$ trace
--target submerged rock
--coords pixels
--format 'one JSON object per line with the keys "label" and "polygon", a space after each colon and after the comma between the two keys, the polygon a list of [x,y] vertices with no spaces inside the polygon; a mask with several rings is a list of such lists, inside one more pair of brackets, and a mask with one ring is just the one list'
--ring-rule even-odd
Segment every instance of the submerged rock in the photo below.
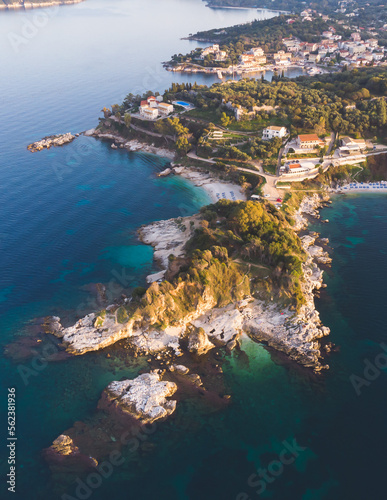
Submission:
{"label": "submerged rock", "polygon": [[143,374],[132,380],[126,380],[118,382],[112,382],[104,391],[106,400],[102,399],[99,405],[100,409],[109,406],[120,410],[124,413],[144,423],[152,423],[158,420],[166,418],[174,412],[176,407],[176,401],[166,399],[174,395],[177,389],[177,384],[167,381],[162,381],[158,371],[153,371],[150,373]]}
{"label": "submerged rock", "polygon": [[174,372],[181,375],[186,375],[188,372],[189,374],[189,368],[183,365],[179,365],[175,364],[170,366],[169,371]]}

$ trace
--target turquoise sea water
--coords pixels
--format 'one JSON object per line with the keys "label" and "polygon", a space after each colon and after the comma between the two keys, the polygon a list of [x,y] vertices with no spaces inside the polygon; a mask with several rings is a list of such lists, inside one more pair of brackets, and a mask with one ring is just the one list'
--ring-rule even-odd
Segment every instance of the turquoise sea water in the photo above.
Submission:
{"label": "turquoise sea water", "polygon": [[[0,146],[2,179],[0,185],[0,315],[1,347],[28,334],[34,318],[54,313],[66,322],[97,308],[89,284],[105,282],[111,295],[119,295],[122,289],[142,284],[146,275],[154,269],[151,249],[138,242],[135,231],[142,223],[193,213],[209,200],[204,192],[179,178],[158,179],[155,175],[167,163],[158,157],[112,150],[108,144],[83,137],[66,147],[30,154],[25,145],[49,133],[85,130],[94,126],[101,107],[120,101],[128,91],[163,90],[173,81],[189,79],[162,71],[160,63],[176,52],[187,52],[198,44],[179,39],[191,32],[250,20],[257,16],[255,11],[209,10],[198,0],[165,0],[162,11],[169,23],[165,29],[154,12],[160,10],[160,1],[89,0],[76,6],[55,10],[55,14],[17,49],[10,42],[10,34],[24,35],[27,24],[36,22],[36,12],[3,13],[0,18],[2,68],[1,91],[6,98],[1,109]],[[332,222],[314,227],[331,240],[334,261],[325,278],[328,287],[317,302],[324,323],[332,328],[331,340],[341,348],[328,358],[332,369],[318,378],[265,347],[245,339],[241,352],[221,356],[223,393],[231,395],[231,404],[221,408],[203,403],[194,397],[181,400],[173,417],[158,426],[138,453],[125,452],[125,463],[90,496],[95,499],[120,498],[138,500],[254,500],[261,497],[279,500],[344,499],[385,499],[386,377],[382,372],[358,397],[349,377],[363,374],[365,359],[373,360],[381,351],[380,343],[386,341],[385,310],[387,197],[379,195],[343,196],[322,214]],[[143,358],[131,359],[125,352],[112,347],[106,351],[49,363],[23,382],[18,363],[1,357],[1,498],[57,500],[60,478],[53,479],[40,451],[76,421],[93,421],[101,392],[111,380],[134,376],[148,365]],[[5,400],[8,386],[17,388],[17,494],[6,493]],[[294,438],[304,451],[263,489],[251,475],[271,465]],[[152,24],[152,36],[145,32],[138,20],[139,12]],[[207,366],[197,366],[205,384],[211,381]],[[67,490],[74,497],[76,484],[69,484]],[[213,81],[197,75],[189,80]]]}

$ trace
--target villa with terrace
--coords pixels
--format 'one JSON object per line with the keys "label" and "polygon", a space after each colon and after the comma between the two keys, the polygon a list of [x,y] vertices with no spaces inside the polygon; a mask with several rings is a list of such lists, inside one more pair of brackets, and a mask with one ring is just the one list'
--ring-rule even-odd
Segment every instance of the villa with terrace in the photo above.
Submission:
{"label": "villa with terrace", "polygon": [[146,119],[154,120],[161,116],[167,116],[174,112],[174,108],[173,104],[166,103],[162,102],[162,96],[154,97],[156,96],[151,96],[141,102],[139,110],[141,116]]}

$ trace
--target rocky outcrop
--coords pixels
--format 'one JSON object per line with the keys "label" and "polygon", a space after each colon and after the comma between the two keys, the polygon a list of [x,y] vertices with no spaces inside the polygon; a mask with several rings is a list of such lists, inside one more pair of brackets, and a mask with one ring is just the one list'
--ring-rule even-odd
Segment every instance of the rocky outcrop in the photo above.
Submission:
{"label": "rocky outcrop", "polygon": [[154,144],[150,144],[146,142],[142,142],[136,139],[129,140],[126,138],[121,136],[116,132],[109,132],[101,131],[99,128],[88,131],[88,134],[100,139],[105,139],[110,141],[114,141],[115,145],[119,145],[121,149],[121,147],[133,152],[137,152],[141,151],[146,153],[155,154],[162,157],[172,160],[175,158],[175,152],[169,149],[155,146]]}
{"label": "rocky outcrop", "polygon": [[157,174],[158,177],[164,177],[168,176],[172,173],[172,169],[170,168],[168,168],[164,170]]}
{"label": "rocky outcrop", "polygon": [[329,196],[326,194],[320,196],[320,195],[316,193],[311,196],[306,196],[301,202],[299,208],[294,216],[295,223],[294,228],[295,231],[299,231],[306,228],[308,225],[308,221],[304,214],[306,214],[319,219],[320,217],[318,211],[322,206],[325,203],[329,200]]}
{"label": "rocky outcrop", "polygon": [[58,438],[54,440],[51,447],[52,451],[59,455],[66,456],[77,453],[79,453],[79,447],[75,446],[73,440],[69,436],[61,434]]}
{"label": "rocky outcrop", "polygon": [[302,236],[301,239],[304,248],[312,259],[316,262],[320,264],[326,264],[324,265],[331,264],[332,260],[328,253],[320,246],[314,244],[318,236],[318,233],[310,233],[310,234]]}
{"label": "rocky outcrop", "polygon": [[110,314],[106,312],[103,316],[92,313],[77,321],[73,326],[67,328],[59,327],[54,333],[57,337],[62,339],[63,345],[69,353],[77,355],[83,354],[87,352],[99,350],[111,345],[120,340],[127,337],[132,332],[132,322],[129,322],[124,325],[117,322],[116,314],[112,313]]}
{"label": "rocky outcrop", "polygon": [[159,264],[162,269],[166,270],[169,265],[169,257],[171,254],[176,258],[181,257],[185,255],[185,245],[191,237],[195,228],[199,227],[200,220],[199,216],[176,219],[163,220],[152,223],[139,229],[138,233],[140,239],[143,243],[154,246],[154,259]]}
{"label": "rocky outcrop", "polygon": [[40,151],[44,149],[49,149],[52,147],[57,147],[62,146],[71,142],[75,139],[76,136],[69,133],[61,135],[55,135],[46,137],[41,140],[28,145],[27,149],[31,151],[31,152],[35,152]]}
{"label": "rocky outcrop", "polygon": [[52,445],[43,451],[43,456],[53,471],[65,471],[68,473],[75,470],[79,473],[81,471],[93,469],[98,466],[98,461],[89,454],[82,453],[77,445],[76,446],[72,438],[66,434],[61,434],[58,438],[54,440]]}
{"label": "rocky outcrop", "polygon": [[120,411],[134,418],[144,424],[152,423],[158,420],[162,420],[166,418],[174,412],[176,407],[176,401],[167,399],[174,395],[177,389],[177,385],[172,382],[162,380],[160,372],[155,370],[150,373],[143,374],[132,380],[126,380],[118,382],[113,382],[105,389],[104,394],[105,398],[99,403],[99,408],[108,408]]}
{"label": "rocky outcrop", "polygon": [[325,265],[329,264],[333,261],[332,260],[328,253],[321,247],[316,245],[313,245],[309,247],[309,252],[310,254],[315,260],[317,262],[320,264],[325,264]]}
{"label": "rocky outcrop", "polygon": [[318,312],[314,308],[312,289],[320,283],[322,272],[317,274],[311,274],[307,285],[312,293],[312,303],[310,295],[307,302],[298,315],[288,309],[282,309],[276,303],[269,304],[263,301],[251,298],[236,304],[232,304],[220,309],[214,309],[196,320],[194,324],[204,330],[210,339],[217,343],[221,343],[234,347],[236,339],[242,335],[246,334],[258,341],[263,342],[269,346],[288,355],[292,359],[305,366],[312,368],[317,372],[327,367],[320,362],[321,354],[318,340],[329,334],[329,329],[321,324]]}
{"label": "rocky outcrop", "polygon": [[212,343],[209,339],[203,328],[199,327],[200,328],[195,328],[189,333],[188,340],[188,351],[195,354],[199,355],[203,355],[216,346]]}
{"label": "rocky outcrop", "polygon": [[189,373],[189,368],[183,365],[174,364],[169,367],[169,371],[171,372],[175,372],[177,374],[181,375],[185,375]]}

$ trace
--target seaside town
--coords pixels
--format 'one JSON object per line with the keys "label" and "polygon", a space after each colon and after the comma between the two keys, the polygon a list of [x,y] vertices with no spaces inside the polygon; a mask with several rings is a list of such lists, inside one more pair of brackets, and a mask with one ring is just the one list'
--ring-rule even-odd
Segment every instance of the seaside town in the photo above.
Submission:
{"label": "seaside town", "polygon": [[[378,34],[372,26],[366,29],[353,24],[350,20],[356,18],[359,8],[350,13],[346,21],[334,19],[310,9],[306,9],[297,16],[287,18],[286,23],[290,28],[294,23],[301,22],[306,24],[316,21],[323,21],[326,25],[325,29],[313,35],[321,40],[312,42],[304,41],[295,36],[283,37],[281,41],[283,49],[272,52],[267,52],[261,47],[254,47],[242,52],[229,66],[223,67],[226,61],[230,62],[230,55],[227,50],[227,46],[215,43],[205,48],[193,51],[187,59],[181,63],[175,60],[165,64],[167,70],[176,72],[216,74],[220,80],[227,75],[247,76],[268,71],[280,72],[290,68],[300,68],[307,74],[311,76],[324,73],[328,71],[338,71],[344,68],[349,69],[366,66],[383,66],[387,64],[385,46],[378,44]],[[348,9],[344,6],[347,2],[341,2],[339,12],[343,14]],[[215,33],[216,36],[227,36],[227,31],[223,30]],[[380,28],[383,32],[387,30],[387,24]],[[347,38],[337,31],[348,33]]]}

